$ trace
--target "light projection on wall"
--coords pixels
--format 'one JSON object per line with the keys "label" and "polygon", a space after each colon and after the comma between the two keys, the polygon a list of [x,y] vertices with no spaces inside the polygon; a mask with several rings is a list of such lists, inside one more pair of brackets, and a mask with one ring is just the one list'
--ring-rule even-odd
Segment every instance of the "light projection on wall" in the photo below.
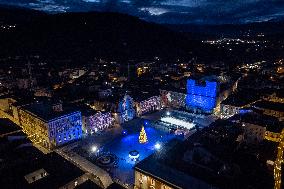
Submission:
{"label": "light projection on wall", "polygon": [[137,115],[139,116],[152,111],[157,110],[155,109],[160,109],[160,97],[158,96],[154,96],[152,97],[147,99],[137,104]]}
{"label": "light projection on wall", "polygon": [[50,134],[50,136],[51,134],[53,139],[53,136],[58,146],[71,141],[79,139],[82,137],[82,121],[81,112],[74,112],[76,113],[69,114],[52,120],[48,122]]}
{"label": "light projection on wall", "polygon": [[217,88],[217,84],[216,82],[212,82],[208,81],[200,82],[199,83],[194,80],[190,79],[188,80],[187,81],[187,94],[191,94],[196,95],[210,97],[216,97]]}
{"label": "light projection on wall", "polygon": [[125,95],[123,99],[120,102],[118,108],[118,113],[119,111],[121,115],[122,121],[127,121],[132,120],[135,116],[135,111],[133,99],[128,95]]}
{"label": "light projection on wall", "polygon": [[195,95],[188,94],[186,98],[186,104],[191,107],[197,108],[201,108],[202,110],[209,111],[213,110],[215,107],[216,102],[216,98],[208,97],[203,96]]}
{"label": "light projection on wall", "polygon": [[185,104],[186,94],[182,93],[175,92],[171,91],[161,90],[160,92],[161,98],[161,102],[163,106],[167,106],[179,108],[180,107],[185,107]]}
{"label": "light projection on wall", "polygon": [[108,128],[112,126],[114,122],[114,118],[112,117],[110,112],[104,113],[99,112],[89,118],[91,130],[97,132],[97,131],[101,131]]}
{"label": "light projection on wall", "polygon": [[203,110],[204,111],[210,112],[211,111],[215,108],[216,103],[217,87],[217,82],[204,81],[204,82],[199,83],[194,80],[190,79],[187,82],[187,90],[186,103],[187,107],[199,108]]}

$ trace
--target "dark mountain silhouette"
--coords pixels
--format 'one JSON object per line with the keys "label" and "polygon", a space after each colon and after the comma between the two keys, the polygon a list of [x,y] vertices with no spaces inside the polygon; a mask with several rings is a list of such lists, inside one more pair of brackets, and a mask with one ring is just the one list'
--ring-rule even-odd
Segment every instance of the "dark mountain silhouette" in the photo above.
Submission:
{"label": "dark mountain silhouette", "polygon": [[[213,26],[203,25],[160,25],[144,21],[132,16],[116,13],[101,13],[97,12],[81,13],[49,14],[31,10],[8,7],[0,8],[0,57],[5,57],[18,55],[23,56],[38,55],[51,62],[65,62],[71,60],[76,64],[94,60],[94,58],[107,58],[113,60],[123,61],[131,59],[161,57],[170,61],[185,58],[198,57],[198,61],[209,63],[216,61],[234,62],[263,59],[273,57],[281,57],[281,46],[277,52],[273,47],[255,52],[246,52],[247,47],[243,46],[233,52],[228,53],[226,49],[217,49],[217,47],[201,43],[200,40],[214,38],[228,35],[233,37],[242,36],[248,31],[252,33],[264,33],[271,36],[264,36],[269,40],[273,41],[277,44],[284,39],[283,32],[283,22],[277,22],[257,23],[242,25],[218,25]],[[7,30],[1,27],[7,25],[16,25],[16,27]]]}
{"label": "dark mountain silhouette", "polygon": [[50,15],[36,11],[28,11],[24,9],[19,9],[1,8],[0,12],[1,20],[1,24],[12,23],[16,24],[16,28],[7,31],[1,29],[0,46],[0,55],[14,54],[15,55],[39,54],[47,57],[62,58],[77,58],[87,60],[96,57],[130,58],[149,57],[158,56],[167,57],[186,56],[192,47],[199,44],[196,42],[190,41],[182,35],[157,24],[145,22],[135,17],[117,13],[100,13],[96,12],[82,13],[70,13]]}
{"label": "dark mountain silhouette", "polygon": [[46,15],[46,13],[39,11],[29,9],[21,7],[12,6],[6,5],[1,5],[0,3],[0,23],[12,23],[10,24],[17,23],[26,23],[31,21],[37,17],[40,16]]}

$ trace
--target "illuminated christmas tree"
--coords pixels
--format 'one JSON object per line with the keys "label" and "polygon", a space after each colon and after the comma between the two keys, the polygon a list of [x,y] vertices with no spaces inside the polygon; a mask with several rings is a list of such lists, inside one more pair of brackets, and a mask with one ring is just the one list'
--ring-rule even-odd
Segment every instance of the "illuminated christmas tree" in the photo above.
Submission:
{"label": "illuminated christmas tree", "polygon": [[143,125],[142,128],[140,132],[139,141],[139,143],[146,143],[147,141],[147,136]]}

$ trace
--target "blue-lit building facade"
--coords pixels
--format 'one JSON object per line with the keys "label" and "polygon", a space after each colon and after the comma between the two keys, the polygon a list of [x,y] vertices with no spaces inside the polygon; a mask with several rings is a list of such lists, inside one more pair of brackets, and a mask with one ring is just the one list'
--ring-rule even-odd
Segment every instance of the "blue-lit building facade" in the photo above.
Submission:
{"label": "blue-lit building facade", "polygon": [[48,124],[49,138],[53,146],[59,146],[72,141],[82,138],[82,121],[81,112],[77,111],[51,120],[49,120]]}
{"label": "blue-lit building facade", "polygon": [[118,104],[117,113],[118,114],[116,118],[119,123],[123,123],[127,121],[131,120],[136,116],[136,112],[135,103],[132,98],[128,95],[125,95],[119,102]]}
{"label": "blue-lit building facade", "polygon": [[200,110],[202,112],[211,113],[215,107],[216,106],[217,90],[217,82],[215,81],[197,81],[192,79],[188,79],[190,80],[187,80],[187,90],[186,101],[186,105],[188,109]]}
{"label": "blue-lit building facade", "polygon": [[218,86],[217,82],[215,81],[211,81],[203,80],[199,81],[191,79],[187,79],[186,91],[180,91],[178,92],[176,91],[160,90],[160,94],[162,107],[169,107],[182,109],[196,112],[205,113],[212,113],[216,105]]}

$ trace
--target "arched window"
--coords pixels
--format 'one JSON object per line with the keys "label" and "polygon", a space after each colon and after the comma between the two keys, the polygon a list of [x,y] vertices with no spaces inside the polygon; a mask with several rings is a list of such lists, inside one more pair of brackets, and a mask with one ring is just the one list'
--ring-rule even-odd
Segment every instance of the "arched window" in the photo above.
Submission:
{"label": "arched window", "polygon": [[153,179],[151,179],[151,186],[155,186],[155,180]]}

